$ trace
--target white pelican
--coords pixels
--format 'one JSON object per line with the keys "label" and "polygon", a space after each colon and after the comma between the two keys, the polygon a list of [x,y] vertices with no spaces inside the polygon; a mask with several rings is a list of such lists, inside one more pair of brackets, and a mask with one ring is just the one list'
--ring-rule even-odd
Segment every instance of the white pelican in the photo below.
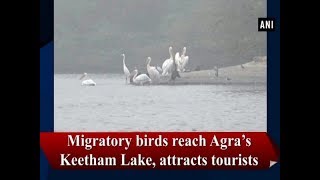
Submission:
{"label": "white pelican", "polygon": [[[138,72],[137,76],[140,76],[138,75],[143,74],[137,70],[136,66],[132,72],[131,72],[129,77],[131,85],[133,82],[133,78],[135,74],[135,71],[138,71]],[[148,73],[145,74],[150,78]]]}
{"label": "white pelican", "polygon": [[122,54],[123,58],[123,69],[126,79],[125,83],[126,82],[127,84],[127,81],[130,75],[130,72],[127,67],[125,63],[125,54]]}
{"label": "white pelican", "polygon": [[[130,83],[133,83],[133,78],[135,74],[135,70],[137,70],[136,66],[132,72],[131,72],[129,77],[130,81]],[[139,75],[139,74],[138,73],[138,75]]]}
{"label": "white pelican", "polygon": [[179,67],[181,66],[180,63],[181,59],[180,54],[178,51],[174,57],[174,60],[177,65],[178,65],[178,69],[176,70],[180,71],[181,68]]}
{"label": "white pelican", "polygon": [[135,74],[133,78],[133,83],[138,85],[142,85],[146,83],[151,83],[152,81],[146,74],[142,74],[138,75],[138,70],[134,70]]}
{"label": "white pelican", "polygon": [[182,62],[181,57],[179,52],[178,51],[175,55],[175,62],[178,67],[177,66],[177,71],[180,72],[182,71]]}
{"label": "white pelican", "polygon": [[167,75],[172,72],[173,64],[174,60],[173,62],[172,48],[170,45],[169,50],[170,58],[165,60],[163,64],[162,65],[162,71],[163,69],[162,75]]}
{"label": "white pelican", "polygon": [[148,57],[147,60],[147,71],[149,75],[149,76],[153,83],[158,83],[160,80],[160,74],[158,70],[155,68],[157,67],[151,66],[150,67],[151,57]]}
{"label": "white pelican", "polygon": [[159,71],[160,75],[163,71],[162,68],[158,65],[157,64],[156,69]]}
{"label": "white pelican", "polygon": [[172,71],[170,80],[175,80],[177,76],[178,77],[181,78],[181,77],[178,70],[178,63],[177,65],[176,61],[174,61]]}
{"label": "white pelican", "polygon": [[[85,86],[96,86],[96,83],[91,79],[86,79],[82,81],[82,85]],[[87,73],[85,73],[80,77],[80,81],[81,80],[87,77]]]}
{"label": "white pelican", "polygon": [[190,57],[186,56],[186,47],[184,47],[183,50],[181,57],[181,61],[180,59],[181,65],[181,69],[184,73],[185,72],[185,68],[188,63],[189,58]]}
{"label": "white pelican", "polygon": [[175,61],[178,62],[180,61],[181,57],[180,58],[180,53],[178,51],[175,55]]}

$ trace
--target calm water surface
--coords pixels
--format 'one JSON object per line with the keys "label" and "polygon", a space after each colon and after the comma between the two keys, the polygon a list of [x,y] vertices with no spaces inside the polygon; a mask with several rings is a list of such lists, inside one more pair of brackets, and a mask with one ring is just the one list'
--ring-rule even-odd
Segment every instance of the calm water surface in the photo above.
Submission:
{"label": "calm water surface", "polygon": [[81,86],[80,74],[56,74],[54,77],[54,107],[55,131],[266,131],[266,112],[267,108],[266,99],[266,86],[262,86],[246,85],[242,86],[228,85],[195,85],[173,86],[140,86],[126,85],[123,75],[119,74],[89,75],[98,85],[94,87]]}

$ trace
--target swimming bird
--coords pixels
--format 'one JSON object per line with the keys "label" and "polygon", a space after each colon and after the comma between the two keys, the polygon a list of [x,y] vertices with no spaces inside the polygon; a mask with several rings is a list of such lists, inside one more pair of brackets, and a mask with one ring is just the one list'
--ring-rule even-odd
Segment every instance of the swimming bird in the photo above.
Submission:
{"label": "swimming bird", "polygon": [[165,60],[162,65],[162,71],[163,69],[162,75],[165,75],[163,76],[167,75],[172,72],[173,64],[174,60],[173,59],[172,48],[170,45],[169,50],[170,58]]}
{"label": "swimming bird", "polygon": [[158,70],[155,68],[157,67],[151,66],[150,67],[151,57],[148,57],[147,60],[147,71],[151,80],[152,80],[152,83],[156,83],[155,84],[159,82],[160,80],[160,74]]}
{"label": "swimming bird", "polygon": [[[130,74],[129,77],[130,83],[133,83],[133,78],[135,74],[135,70],[137,70],[137,69],[135,66],[134,69]],[[138,75],[140,74],[142,73],[138,73]]]}
{"label": "swimming bird", "polygon": [[86,80],[84,80],[82,81],[81,85],[84,86],[96,86],[96,83],[91,79],[86,79],[84,78],[87,78],[87,73],[84,73],[80,78],[80,80],[84,79]]}
{"label": "swimming bird", "polygon": [[[136,66],[133,71],[130,73],[129,78],[131,85],[133,82],[133,78],[135,74],[135,70],[138,71],[138,72],[137,76],[138,76],[143,73],[139,72],[137,68]],[[149,73],[146,73],[146,74],[150,79]]]}
{"label": "swimming bird", "polygon": [[133,79],[133,83],[139,85],[144,85],[146,83],[151,83],[152,81],[146,74],[142,74],[138,75],[138,70],[134,70],[135,75],[134,75]]}
{"label": "swimming bird", "polygon": [[125,54],[122,54],[123,58],[123,69],[125,77],[126,77],[125,82],[127,83],[128,78],[130,78],[130,72],[127,67],[125,63]]}

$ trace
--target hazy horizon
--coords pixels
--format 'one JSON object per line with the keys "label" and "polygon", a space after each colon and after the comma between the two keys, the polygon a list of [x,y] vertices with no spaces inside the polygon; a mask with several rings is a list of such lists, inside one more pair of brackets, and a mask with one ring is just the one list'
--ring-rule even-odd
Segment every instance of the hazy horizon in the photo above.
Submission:
{"label": "hazy horizon", "polygon": [[122,73],[122,53],[126,53],[126,64],[131,71],[134,67],[145,68],[146,57],[151,56],[153,65],[161,65],[163,61],[169,57],[168,47],[172,45],[174,54],[185,46],[190,60],[188,67],[192,69],[199,65],[203,69],[210,69],[216,66],[229,66],[248,62],[255,56],[266,56],[267,33],[257,31],[257,18],[266,16],[267,0],[164,0],[160,1],[152,0],[54,0],[54,59],[55,73]]}

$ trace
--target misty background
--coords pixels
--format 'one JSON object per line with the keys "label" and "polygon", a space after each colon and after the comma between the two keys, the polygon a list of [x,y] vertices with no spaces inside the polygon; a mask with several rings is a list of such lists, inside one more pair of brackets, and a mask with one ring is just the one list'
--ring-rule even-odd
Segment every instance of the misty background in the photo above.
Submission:
{"label": "misty background", "polygon": [[130,71],[135,67],[144,68],[148,55],[152,58],[152,65],[162,65],[163,61],[169,57],[168,47],[172,46],[174,55],[177,51],[181,52],[182,48],[186,45],[189,63],[187,68],[192,69],[199,66],[203,69],[212,69],[215,65],[220,67],[241,64],[252,60],[254,56],[266,56],[266,33],[257,31],[258,17],[266,17],[266,0],[54,0],[54,57],[55,73],[123,73],[121,53],[126,53],[126,63]]}

